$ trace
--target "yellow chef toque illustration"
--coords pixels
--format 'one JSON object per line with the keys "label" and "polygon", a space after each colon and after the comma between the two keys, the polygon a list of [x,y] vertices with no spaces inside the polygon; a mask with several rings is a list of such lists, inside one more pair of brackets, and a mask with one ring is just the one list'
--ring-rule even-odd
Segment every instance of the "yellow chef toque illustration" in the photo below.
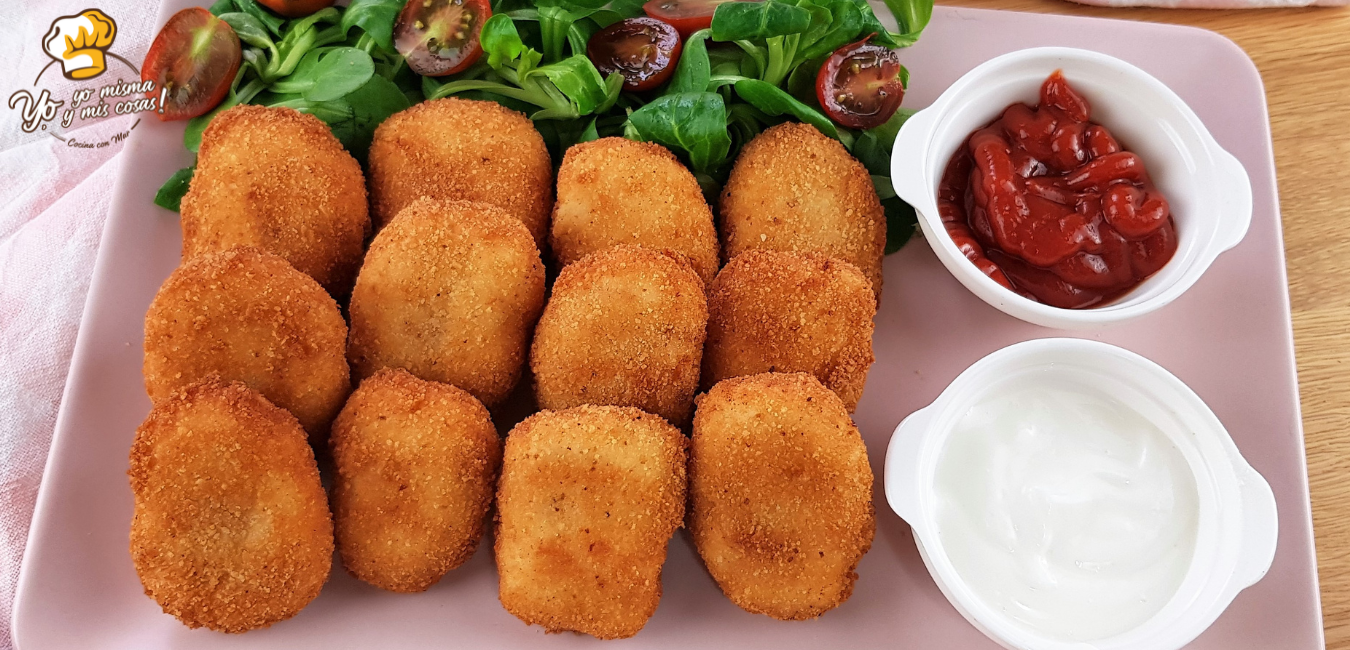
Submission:
{"label": "yellow chef toque illustration", "polygon": [[62,64],[63,74],[69,79],[77,80],[93,78],[103,73],[107,68],[105,51],[112,45],[116,35],[116,24],[110,17],[96,9],[89,9],[77,15],[61,17],[53,21],[50,32],[44,37],[43,48],[47,54]]}

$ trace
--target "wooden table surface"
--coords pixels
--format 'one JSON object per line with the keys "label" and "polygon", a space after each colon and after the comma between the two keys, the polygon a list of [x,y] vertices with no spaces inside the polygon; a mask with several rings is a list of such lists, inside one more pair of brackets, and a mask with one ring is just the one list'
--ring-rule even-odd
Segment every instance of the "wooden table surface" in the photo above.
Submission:
{"label": "wooden table surface", "polygon": [[1256,63],[1264,80],[1270,111],[1290,287],[1293,324],[1307,450],[1323,612],[1328,649],[1350,650],[1350,375],[1350,256],[1350,8],[1271,9],[1234,11],[1096,8],[1055,0],[940,0],[939,4],[1185,24],[1220,32],[1240,45]]}

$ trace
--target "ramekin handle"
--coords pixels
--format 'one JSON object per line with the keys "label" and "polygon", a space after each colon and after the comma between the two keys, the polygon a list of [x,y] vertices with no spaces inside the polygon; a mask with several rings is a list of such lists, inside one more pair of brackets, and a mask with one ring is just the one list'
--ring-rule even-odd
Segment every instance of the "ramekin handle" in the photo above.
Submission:
{"label": "ramekin handle", "polygon": [[1239,589],[1249,587],[1263,578],[1272,564],[1277,545],[1278,531],[1277,507],[1273,492],[1267,481],[1248,465],[1241,477],[1241,492],[1243,503],[1243,547],[1233,578],[1233,585]]}
{"label": "ramekin handle", "polygon": [[923,440],[931,418],[927,409],[921,409],[909,415],[895,429],[890,440],[885,459],[883,480],[887,501],[893,511],[913,526],[918,526],[920,490],[918,474]]}
{"label": "ramekin handle", "polygon": [[925,154],[928,148],[927,144],[938,112],[931,107],[914,114],[903,124],[896,138],[891,154],[891,181],[897,196],[920,212],[932,212],[936,210],[936,199],[927,184],[925,169]]}
{"label": "ramekin handle", "polygon": [[1249,175],[1241,162],[1234,155],[1215,144],[1215,157],[1220,167],[1220,176],[1222,180],[1223,206],[1219,228],[1215,241],[1216,248],[1214,255],[1231,249],[1240,243],[1247,233],[1252,219],[1253,205],[1252,187]]}

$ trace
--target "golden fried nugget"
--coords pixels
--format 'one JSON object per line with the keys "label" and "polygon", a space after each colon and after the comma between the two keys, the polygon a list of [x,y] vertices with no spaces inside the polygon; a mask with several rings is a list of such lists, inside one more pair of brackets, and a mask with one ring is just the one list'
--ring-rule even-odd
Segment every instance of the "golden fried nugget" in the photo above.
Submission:
{"label": "golden fried nugget", "polygon": [[868,171],[837,141],[825,136],[809,124],[788,122],[767,129],[745,146],[739,155],[721,196],[720,210],[725,259],[729,261],[744,251],[761,249],[815,253],[846,260],[859,268],[871,283],[874,295],[879,299],[882,282],[882,264],[886,238],[886,219]]}
{"label": "golden fried nugget", "polygon": [[539,252],[524,225],[497,207],[483,203],[422,199],[408,206],[380,232],[372,243],[354,289],[350,306],[351,330],[347,352],[356,376],[364,379],[383,367],[403,368],[419,378],[456,385],[492,408],[509,395],[519,378],[529,338],[544,302],[544,271]]}
{"label": "golden fried nugget", "polygon": [[669,540],[684,518],[686,439],[679,431],[658,417],[630,407],[584,406],[562,411],[542,411],[519,424],[508,434],[498,494],[495,548],[502,606],[523,622],[544,626],[548,632],[575,631],[606,639],[633,637],[654,613],[661,595],[661,574]]}
{"label": "golden fried nugget", "polygon": [[558,173],[557,203],[554,207],[550,242],[555,255],[563,265],[570,264],[594,252],[620,244],[636,244],[675,252],[685,257],[706,284],[712,281],[719,264],[717,235],[712,215],[698,183],[690,172],[670,151],[656,143],[637,142],[618,137],[609,137],[575,145],[568,149]]}
{"label": "golden fried nugget", "polygon": [[770,372],[805,372],[813,375],[840,397],[849,413],[855,409],[874,359],[871,347],[876,306],[869,282],[855,266],[839,259],[766,250],[745,252],[732,260],[718,275],[709,293],[709,318],[702,384],[704,391],[726,378]]}
{"label": "golden fried nugget", "polygon": [[335,422],[330,440],[336,475],[332,494],[337,544],[344,565],[353,576],[383,589],[399,592],[422,592],[472,556],[484,532],[486,514],[493,500],[502,447],[486,407],[466,392],[450,385],[417,379],[403,370],[383,369],[360,384]]}
{"label": "golden fried nugget", "polygon": [[364,242],[370,231],[365,180],[360,166],[319,118],[290,109],[239,105],[216,116],[203,135],[195,174],[181,204],[184,259],[240,245],[255,246],[278,255],[302,272],[310,275],[334,295],[342,298],[349,292],[363,255]]}
{"label": "golden fried nugget", "polygon": [[485,202],[497,206],[526,225],[538,246],[543,245],[553,200],[553,165],[543,139],[527,117],[492,101],[446,98],[419,103],[387,119],[376,130],[369,154],[371,196],[377,227],[381,227],[418,198],[453,199]]}
{"label": "golden fried nugget", "polygon": [[157,403],[138,430],[131,450],[129,476],[134,498],[134,512],[130,535],[130,554],[147,596],[188,626],[239,634],[292,617],[318,595],[329,575],[334,544],[331,519],[313,452],[295,418],[243,384],[207,380],[184,389]]}
{"label": "golden fried nugget", "polygon": [[865,445],[838,397],[810,375],[770,373],[725,380],[700,397],[693,425],[689,470],[690,510],[688,524],[698,552],[722,591],[740,608],[782,620],[812,619],[844,602],[852,593],[858,562],[870,548],[875,529],[871,474]]}
{"label": "golden fried nugget", "polygon": [[698,383],[708,312],[702,282],[686,262],[640,246],[626,245],[591,254],[561,271],[535,332],[530,361],[540,407],[557,410],[585,404],[631,406],[659,415],[680,427],[688,424]]}
{"label": "golden fried nugget", "polygon": [[164,282],[146,314],[143,373],[148,394],[153,402],[165,399],[178,389],[213,375],[228,381],[241,381],[296,416],[317,445],[321,443],[350,390],[349,368],[344,355],[347,328],[336,303],[313,279],[296,270],[279,257],[253,248],[240,247],[188,259]]}

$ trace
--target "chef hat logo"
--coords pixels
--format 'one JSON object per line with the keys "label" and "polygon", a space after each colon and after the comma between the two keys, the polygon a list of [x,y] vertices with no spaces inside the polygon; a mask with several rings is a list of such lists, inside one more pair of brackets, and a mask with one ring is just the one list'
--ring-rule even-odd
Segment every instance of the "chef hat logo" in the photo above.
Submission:
{"label": "chef hat logo", "polygon": [[64,77],[74,80],[89,79],[101,74],[107,69],[106,51],[112,44],[116,35],[116,23],[99,9],[88,9],[77,15],[60,17],[53,21],[50,31],[43,39],[43,49],[51,57],[62,65]]}

